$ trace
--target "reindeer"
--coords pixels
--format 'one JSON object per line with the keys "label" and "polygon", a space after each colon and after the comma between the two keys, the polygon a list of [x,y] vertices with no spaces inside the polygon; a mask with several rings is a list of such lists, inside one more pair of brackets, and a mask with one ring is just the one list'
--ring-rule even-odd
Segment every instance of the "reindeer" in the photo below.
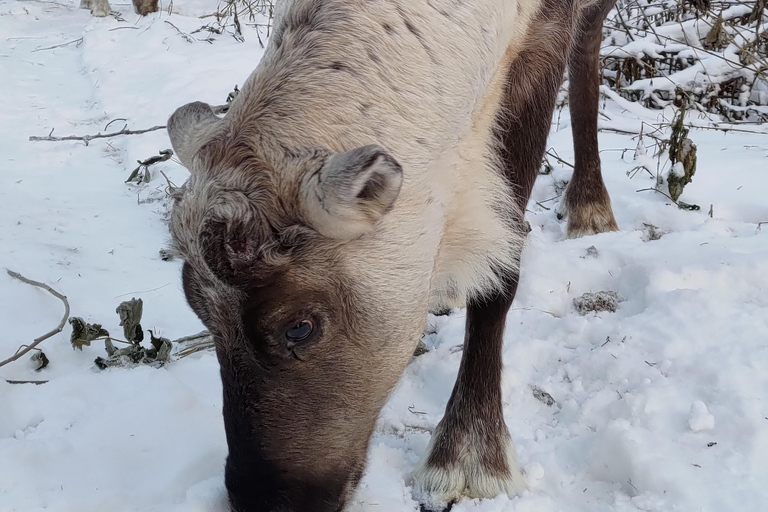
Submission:
{"label": "reindeer", "polygon": [[[111,11],[111,7],[108,0],[81,0],[79,8],[84,9],[89,9],[92,15],[98,17],[105,17],[109,15]],[[158,0],[133,0],[134,9],[137,14],[144,16],[152,12],[158,12]]]}
{"label": "reindeer", "polygon": [[564,198],[568,237],[576,237],[617,229],[600,170],[597,141],[598,57],[602,21],[615,0],[472,0],[295,0],[282,4],[267,51],[222,119],[207,104],[196,102],[180,107],[169,119],[168,130],[175,151],[192,176],[175,198],[170,229],[176,247],[184,259],[182,278],[187,302],[215,337],[223,387],[223,414],[229,450],[224,477],[232,509],[241,512],[340,512],[360,479],[376,417],[409,361],[425,326],[427,312],[443,306],[467,306],[463,356],[455,387],[426,454],[414,474],[414,493],[429,509],[438,509],[463,497],[491,498],[503,493],[513,496],[526,487],[502,413],[501,353],[506,314],[516,293],[525,230],[523,214],[541,163],[559,86],[568,63],[576,167]]}

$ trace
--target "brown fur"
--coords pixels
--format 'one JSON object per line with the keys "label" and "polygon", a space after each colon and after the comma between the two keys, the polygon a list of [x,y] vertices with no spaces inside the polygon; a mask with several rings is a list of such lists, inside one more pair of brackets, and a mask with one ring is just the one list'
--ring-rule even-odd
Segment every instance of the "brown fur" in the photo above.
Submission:
{"label": "brown fur", "polygon": [[158,10],[158,0],[132,0],[134,7],[136,13],[140,15],[144,16],[150,13],[157,12]]}
{"label": "brown fur", "polygon": [[569,102],[575,151],[575,163],[573,177],[565,193],[560,210],[568,219],[567,232],[569,239],[618,229],[610,204],[610,199],[602,180],[597,135],[599,88],[598,52],[602,39],[602,23],[616,0],[596,0],[581,7],[578,16],[574,42],[569,57]]}

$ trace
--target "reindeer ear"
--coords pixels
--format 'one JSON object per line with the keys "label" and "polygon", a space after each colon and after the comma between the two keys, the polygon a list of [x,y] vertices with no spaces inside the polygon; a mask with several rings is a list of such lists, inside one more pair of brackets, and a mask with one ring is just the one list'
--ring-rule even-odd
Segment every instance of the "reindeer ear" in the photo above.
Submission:
{"label": "reindeer ear", "polygon": [[170,117],[167,124],[167,129],[173,148],[182,164],[192,172],[194,156],[211,135],[220,122],[220,118],[216,116],[211,106],[202,102],[193,102],[178,108]]}
{"label": "reindeer ear", "polygon": [[374,225],[391,209],[399,193],[403,179],[402,167],[382,146],[368,145],[347,152],[330,156],[318,171],[309,176],[303,187],[304,208],[310,224],[322,235],[339,240],[350,240],[373,229]]}

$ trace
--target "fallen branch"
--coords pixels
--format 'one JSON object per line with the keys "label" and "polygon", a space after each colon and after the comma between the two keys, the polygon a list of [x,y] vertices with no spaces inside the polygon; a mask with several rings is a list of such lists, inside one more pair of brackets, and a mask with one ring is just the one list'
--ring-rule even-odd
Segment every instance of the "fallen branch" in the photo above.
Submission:
{"label": "fallen branch", "polygon": [[38,48],[31,51],[31,53],[53,49],[67,46],[74,43],[78,46],[83,42],[83,36],[78,39],[70,41],[60,44],[43,48]]}
{"label": "fallen branch", "polygon": [[14,355],[0,363],[1,367],[20,358],[29,352],[33,350],[43,341],[62,331],[70,313],[70,307],[66,297],[49,286],[43,283],[29,279],[14,271],[7,270],[8,275],[16,279],[25,283],[45,290],[62,301],[65,308],[64,314],[58,326],[47,333],[33,340],[32,344],[20,346]]}
{"label": "fallen branch", "polygon": [[5,382],[9,384],[31,384],[40,385],[49,382],[48,380],[10,380],[6,379]]}
{"label": "fallen branch", "polygon": [[126,125],[122,130],[110,133],[102,133],[100,132],[94,135],[74,136],[56,137],[52,136],[54,130],[52,129],[48,136],[30,136],[29,141],[58,141],[77,140],[84,141],[87,147],[90,140],[101,138],[108,138],[121,135],[130,135],[141,134],[163,129],[167,126],[155,126],[147,129],[135,130],[128,130]]}
{"label": "fallen branch", "polygon": [[[85,135],[81,136],[73,135],[61,137],[52,136],[54,129],[46,136],[29,136],[29,141],[52,141],[54,142],[75,140],[84,141],[86,146],[92,139],[109,138],[122,135],[133,135],[142,134],[159,130],[166,129],[166,125],[158,125],[150,128],[137,130],[128,130],[126,125],[119,131],[108,133],[103,133],[99,132],[94,135]],[[211,107],[215,114],[219,115],[224,114],[228,111],[230,104],[229,103],[222,105],[217,105]],[[116,120],[110,122],[107,126]]]}
{"label": "fallen branch", "polygon": [[560,163],[569,167],[573,169],[574,165],[564,160],[558,156],[554,152],[554,148],[551,148],[547,150],[546,155],[550,156],[556,160]]}

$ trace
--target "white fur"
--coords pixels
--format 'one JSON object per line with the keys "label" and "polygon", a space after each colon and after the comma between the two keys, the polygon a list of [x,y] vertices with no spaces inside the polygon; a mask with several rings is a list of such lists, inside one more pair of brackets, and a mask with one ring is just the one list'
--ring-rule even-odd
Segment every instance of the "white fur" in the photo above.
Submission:
{"label": "white fur", "polygon": [[[337,255],[326,260],[340,262],[349,278],[367,289],[379,317],[397,318],[397,325],[387,325],[391,339],[386,348],[396,375],[409,359],[430,308],[464,305],[469,297],[482,295],[499,287],[499,274],[516,270],[523,237],[519,230],[510,227],[510,220],[523,218],[499,169],[492,135],[507,69],[521,47],[527,28],[540,0],[478,0],[458,3],[452,0],[370,2],[332,1],[294,0],[280,11],[266,54],[246,82],[223,121],[205,128],[207,133],[234,134],[248,128],[259,134],[258,144],[277,172],[270,176],[278,190],[291,190],[305,181],[306,168],[275,160],[285,146],[298,153],[314,148],[342,152],[372,144],[383,146],[403,168],[403,184],[392,208],[368,232],[338,247]],[[209,206],[192,188],[209,186],[208,179],[191,181],[179,218],[202,219]],[[184,222],[186,235],[193,244],[198,231],[195,222]],[[311,13],[311,23],[324,25],[322,31],[308,30],[306,11]],[[330,71],[332,62],[340,62],[347,71]],[[303,206],[311,224],[312,205]]]}
{"label": "white fur", "polygon": [[109,15],[111,11],[111,8],[108,0],[82,0],[79,7],[82,9],[90,9],[91,15],[98,17],[104,17]]}
{"label": "white fur", "polygon": [[[470,435],[462,447],[459,460],[453,465],[447,468],[434,467],[427,464],[428,456],[424,457],[414,472],[414,494],[423,503],[437,510],[444,508],[448,504],[463,497],[476,498],[493,498],[502,494],[514,496],[526,489],[525,481],[517,463],[516,452],[512,439],[507,435],[505,439],[506,450],[505,456],[509,470],[506,475],[497,475],[489,473],[479,462],[479,458],[474,448],[483,439],[473,439]],[[427,454],[431,452],[438,436],[437,429],[428,447]]]}
{"label": "white fur", "polygon": [[[234,103],[229,116],[253,107],[252,99],[280,84],[281,96],[292,103],[292,120],[264,121],[263,129],[295,144],[344,150],[372,143],[383,145],[403,166],[405,180],[394,208],[379,223],[374,234],[349,243],[343,250],[352,272],[358,271],[372,289],[400,289],[421,323],[421,312],[430,307],[463,305],[468,296],[485,293],[498,285],[498,271],[515,268],[523,237],[507,224],[509,217],[521,218],[493,159],[491,132],[499,105],[503,75],[519,46],[539,0],[485,0],[461,3],[450,0],[419,2],[404,0],[366,5],[365,10],[355,2],[334,3],[356,30],[323,31],[323,43],[330,48],[344,48],[340,55],[358,74],[355,78],[340,74],[333,82],[298,78],[302,41],[294,41],[285,20],[310,0],[293,0],[281,8],[271,46]],[[404,13],[421,34],[429,50],[403,28],[397,11]],[[398,27],[398,45],[392,45],[382,29],[382,22]],[[373,42],[380,63],[369,62],[362,41]],[[364,115],[357,109],[362,103],[371,106]],[[301,84],[294,94],[290,81]],[[429,139],[423,145],[416,142],[427,134]],[[282,38],[280,49],[273,43]]]}

